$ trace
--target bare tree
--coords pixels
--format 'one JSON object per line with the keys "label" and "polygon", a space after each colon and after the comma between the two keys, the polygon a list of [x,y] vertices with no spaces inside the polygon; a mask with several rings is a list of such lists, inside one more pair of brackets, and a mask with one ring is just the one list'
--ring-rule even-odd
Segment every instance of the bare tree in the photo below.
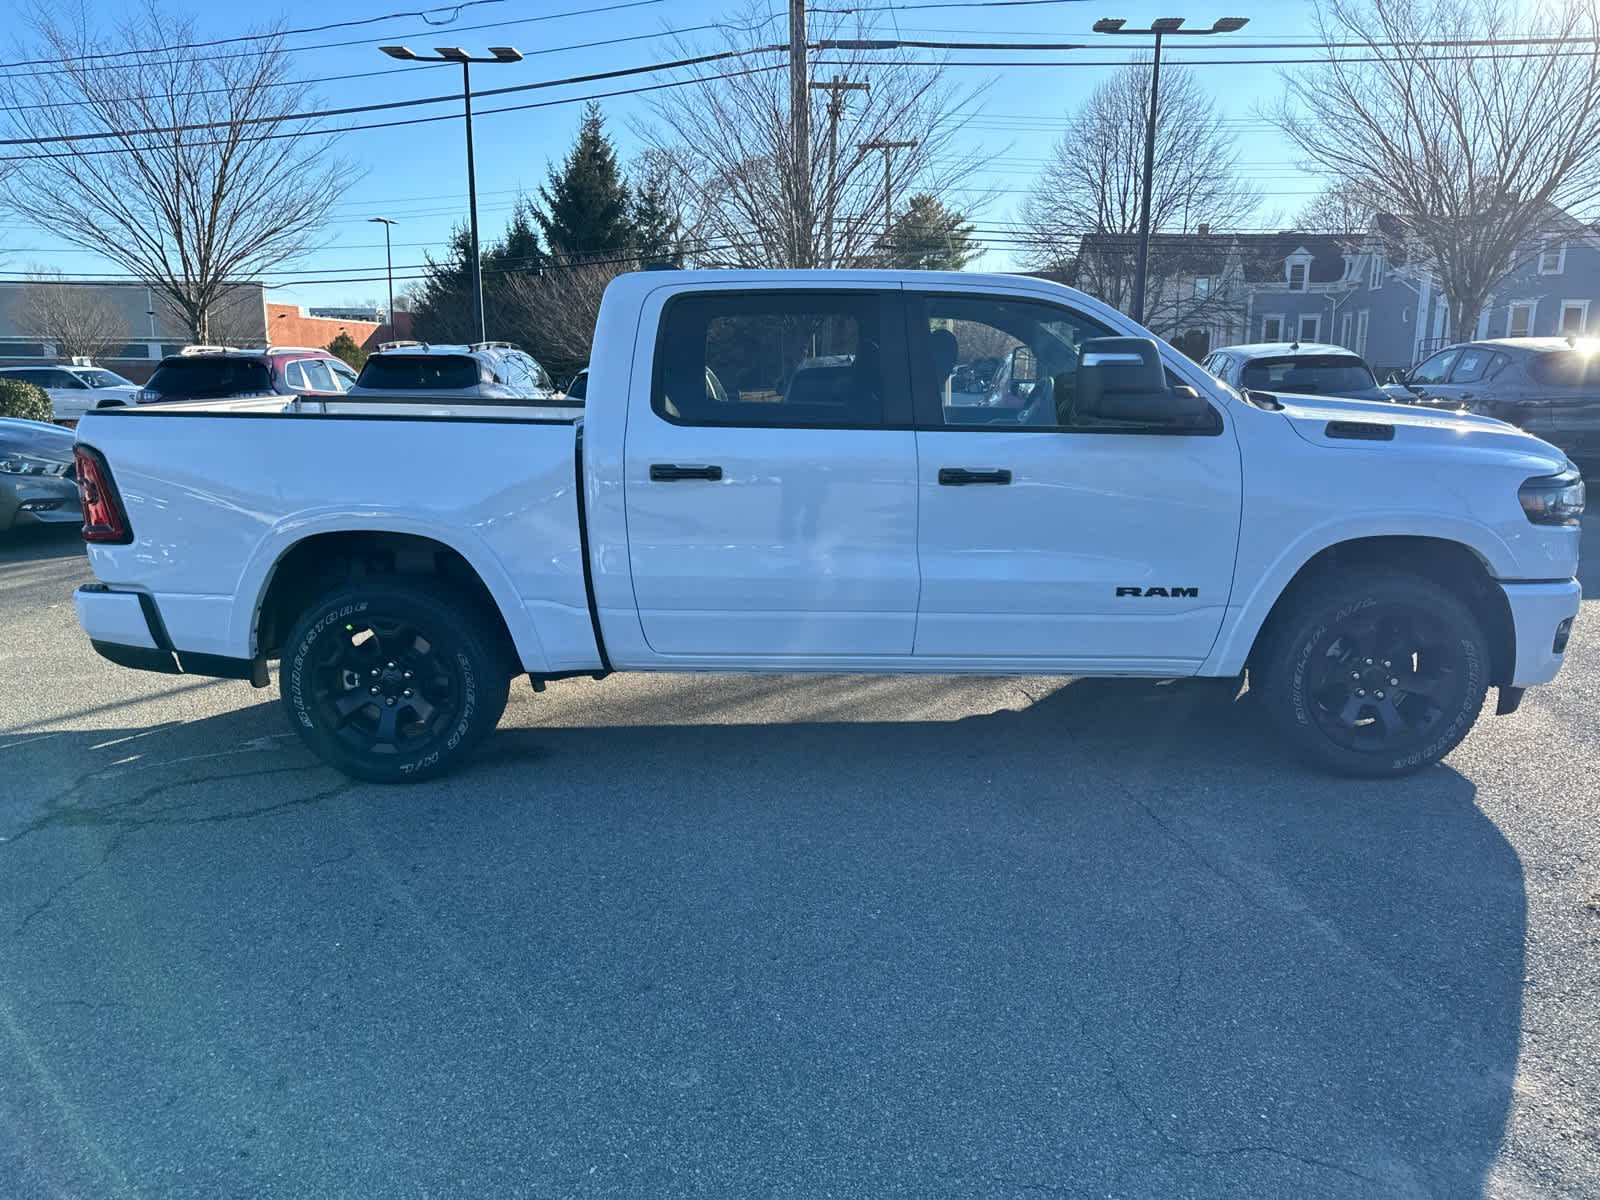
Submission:
{"label": "bare tree", "polygon": [[[1077,265],[1080,285],[1118,308],[1126,308],[1131,296],[1140,215],[1144,147],[1151,79],[1151,60],[1138,59],[1101,84],[1074,116],[1035,186],[1021,206],[1020,219],[1031,262],[1042,269],[1058,269],[1073,259],[1086,235],[1096,235],[1096,253]],[[1232,138],[1221,131],[1215,108],[1189,70],[1169,66],[1163,71],[1155,146],[1150,231],[1190,233],[1204,226],[1216,231],[1237,225],[1257,207],[1260,197],[1238,169]],[[1152,293],[1160,291],[1162,256],[1153,250],[1148,285]]]}
{"label": "bare tree", "polygon": [[1361,187],[1342,179],[1327,187],[1301,209],[1295,220],[1295,229],[1307,232],[1337,235],[1343,237],[1358,237],[1369,232],[1377,212]]}
{"label": "bare tree", "polygon": [[[667,164],[677,193],[690,199],[683,221],[689,257],[699,264],[775,267],[841,266],[871,261],[885,241],[884,166],[881,154],[860,149],[865,142],[914,142],[891,155],[888,186],[897,199],[922,191],[943,199],[975,175],[985,155],[959,152],[954,145],[977,91],[958,93],[947,81],[942,65],[882,61],[881,53],[855,49],[829,49],[829,71],[871,85],[868,92],[851,93],[835,125],[828,117],[824,94],[812,91],[810,177],[802,180],[790,120],[788,75],[764,55],[707,64],[697,84],[657,94],[651,105],[656,120],[634,126],[656,164]],[[814,15],[809,32],[812,41],[863,39],[872,34],[867,16]],[[752,6],[743,27],[725,34],[727,49],[748,49],[749,31],[765,17],[764,6]],[[970,212],[983,198],[971,198],[957,207]]]}
{"label": "bare tree", "polygon": [[499,289],[501,300],[498,321],[522,346],[535,347],[544,365],[559,378],[569,377],[588,363],[602,295],[612,278],[635,265],[630,261],[576,259],[553,255],[537,273],[514,273],[506,275]]}
{"label": "bare tree", "polygon": [[350,178],[329,156],[330,141],[311,120],[293,115],[308,104],[304,89],[291,85],[289,57],[279,37],[266,37],[223,55],[178,49],[152,51],[111,61],[139,69],[109,69],[104,57],[130,46],[177,46],[197,40],[193,23],[147,0],[107,36],[91,30],[81,15],[71,24],[40,18],[36,56],[53,64],[47,68],[8,72],[0,86],[11,135],[37,143],[0,183],[0,205],[21,218],[121,265],[168,303],[198,340],[208,340],[213,313],[235,282],[258,275],[304,253]]}
{"label": "bare tree", "polygon": [[[1560,210],[1592,206],[1600,196],[1600,13],[1594,0],[1572,0],[1554,9],[1513,8],[1499,0],[1333,0],[1316,14],[1328,58],[1314,70],[1286,77],[1287,96],[1272,118],[1314,165],[1342,179],[1373,209],[1395,213],[1405,225],[1416,258],[1437,277],[1449,305],[1452,330],[1470,335],[1492,290],[1544,236],[1564,232]],[[1440,49],[1438,42],[1555,38],[1556,44]]]}
{"label": "bare tree", "polygon": [[100,289],[90,285],[68,283],[61,271],[37,271],[31,273],[13,307],[13,320],[19,330],[28,336],[53,345],[56,356],[64,358],[93,357],[124,346],[130,338],[130,325],[126,312],[110,301]]}

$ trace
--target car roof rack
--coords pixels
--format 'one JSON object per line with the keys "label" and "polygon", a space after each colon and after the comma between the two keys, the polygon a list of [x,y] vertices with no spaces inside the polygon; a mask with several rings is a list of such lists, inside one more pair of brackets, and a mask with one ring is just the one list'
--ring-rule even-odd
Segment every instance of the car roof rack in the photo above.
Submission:
{"label": "car roof rack", "polygon": [[428,343],[416,340],[396,340],[380,343],[377,348],[380,351],[408,348],[428,348]]}
{"label": "car roof rack", "polygon": [[201,344],[199,345],[186,345],[180,351],[180,356],[190,356],[204,354],[210,354],[238,352],[237,348],[221,345]]}
{"label": "car roof rack", "polygon": [[322,347],[287,345],[273,345],[268,347],[266,352],[272,353],[287,352],[322,354],[326,355],[331,353]]}
{"label": "car roof rack", "polygon": [[490,349],[507,349],[520,351],[520,346],[513,342],[496,340],[471,343],[469,348],[475,351]]}

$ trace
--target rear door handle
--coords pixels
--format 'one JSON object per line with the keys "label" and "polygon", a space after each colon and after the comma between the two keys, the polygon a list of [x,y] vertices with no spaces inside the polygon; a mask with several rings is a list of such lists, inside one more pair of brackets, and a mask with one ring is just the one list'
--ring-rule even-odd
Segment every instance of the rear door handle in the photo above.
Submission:
{"label": "rear door handle", "polygon": [[650,465],[649,476],[652,481],[666,481],[697,480],[720,481],[723,475],[721,467],[716,465],[694,466],[685,466],[674,464],[659,464]]}
{"label": "rear door handle", "polygon": [[938,484],[946,486],[962,486],[970,484],[989,484],[1010,485],[1013,473],[1007,469],[989,469],[977,470],[955,467],[949,467],[938,470]]}

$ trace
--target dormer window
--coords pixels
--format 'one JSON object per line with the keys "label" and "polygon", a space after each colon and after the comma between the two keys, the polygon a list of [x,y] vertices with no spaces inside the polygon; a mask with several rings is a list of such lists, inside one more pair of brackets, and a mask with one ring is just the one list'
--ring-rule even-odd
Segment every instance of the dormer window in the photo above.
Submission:
{"label": "dormer window", "polygon": [[1371,263],[1368,284],[1370,290],[1378,290],[1383,286],[1385,265],[1384,256],[1380,253],[1373,253]]}
{"label": "dormer window", "polygon": [[1302,292],[1306,289],[1307,264],[1303,262],[1294,262],[1289,265],[1288,274],[1288,287],[1290,292]]}
{"label": "dormer window", "polygon": [[1210,296],[1211,288],[1211,280],[1209,277],[1201,276],[1195,279],[1194,284],[1194,297],[1197,299],[1204,299]]}

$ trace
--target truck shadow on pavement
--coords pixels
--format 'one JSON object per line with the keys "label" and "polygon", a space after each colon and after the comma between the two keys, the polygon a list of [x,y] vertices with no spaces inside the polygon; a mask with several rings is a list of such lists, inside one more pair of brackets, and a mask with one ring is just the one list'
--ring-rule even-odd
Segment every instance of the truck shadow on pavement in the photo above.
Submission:
{"label": "truck shadow on pavement", "polygon": [[[188,1029],[265,1080],[318,1063],[314,1092],[250,1091],[297,1157],[272,1163],[285,1195],[313,1182],[376,1194],[392,1184],[453,1194],[1262,1195],[1480,1194],[1503,1138],[1520,1038],[1526,900],[1518,857],[1447,766],[1381,785],[1306,772],[1262,731],[1252,705],[1207,682],[691,677],[647,685],[625,677],[517,701],[505,725],[462,773],[408,789],[355,786],[309,760],[267,704],[165,728],[102,752],[113,732],[44,735],[85,774],[56,808],[73,813],[0,846],[12,889],[0,920],[31,957],[16,1003],[87,962],[106,997],[152,973],[182,981],[157,1032],[108,1020],[92,1057],[51,1066],[86,1106],[83,1117],[136,1148],[145,1136],[137,1104],[117,1106],[114,1074],[160,1078],[179,1053],[160,1039]],[[221,1097],[191,1080],[164,1125],[203,1141]],[[366,1176],[341,1175],[351,1138],[367,1138]],[[957,719],[939,718],[1000,695],[1009,707]],[[0,766],[47,749],[31,742],[0,754]],[[782,704],[798,716],[786,723],[752,722]],[[415,1154],[423,1130],[448,1156]],[[137,951],[117,938],[133,921]]]}

